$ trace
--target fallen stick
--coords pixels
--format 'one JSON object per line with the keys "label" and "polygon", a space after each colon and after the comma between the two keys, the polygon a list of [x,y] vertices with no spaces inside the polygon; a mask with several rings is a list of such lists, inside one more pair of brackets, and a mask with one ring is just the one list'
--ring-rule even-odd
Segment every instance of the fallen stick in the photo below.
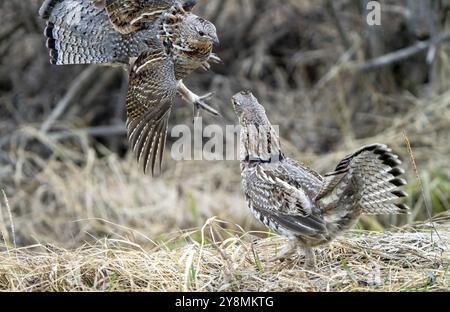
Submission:
{"label": "fallen stick", "polygon": [[353,66],[350,70],[357,72],[365,72],[390,65],[404,60],[409,58],[430,48],[430,47],[438,45],[450,40],[450,32],[445,32],[437,35],[431,39],[426,41],[422,41],[415,44],[409,47],[392,52],[368,61],[364,63]]}

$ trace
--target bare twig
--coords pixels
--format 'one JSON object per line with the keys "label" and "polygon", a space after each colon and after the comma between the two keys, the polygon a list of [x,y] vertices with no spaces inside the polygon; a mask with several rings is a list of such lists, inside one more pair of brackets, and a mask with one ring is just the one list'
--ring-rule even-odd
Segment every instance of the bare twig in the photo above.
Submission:
{"label": "bare twig", "polygon": [[381,9],[382,9],[382,12],[387,13],[399,14],[400,15],[404,18],[407,19],[411,18],[411,10],[403,6],[399,5],[392,5],[384,4]]}
{"label": "bare twig", "polygon": [[443,240],[434,223],[432,213],[432,209],[429,205],[429,201],[427,199],[423,185],[422,180],[419,173],[415,159],[412,149],[410,141],[406,133],[406,131],[403,131],[403,136],[407,146],[409,157],[410,155],[410,161],[413,167],[419,187],[421,191],[424,202],[425,207],[429,218],[429,221],[434,231],[437,235],[440,241],[443,242]]}
{"label": "bare twig", "polygon": [[429,40],[419,42],[412,46],[390,53],[384,55],[361,64],[356,65],[352,67],[352,70],[356,72],[365,72],[384,67],[402,61],[422,52],[428,49],[432,46],[436,46],[450,40],[450,32],[445,32],[437,35],[433,38]]}
{"label": "bare twig", "polygon": [[[91,107],[98,99],[100,94],[101,95],[114,80],[116,80],[118,75],[123,73],[120,67],[112,67],[107,70],[100,73],[101,77],[96,81],[95,85],[90,88],[83,99],[83,103],[84,107]],[[119,104],[124,107],[125,100]]]}
{"label": "bare twig", "polygon": [[63,98],[59,102],[48,118],[44,121],[40,129],[40,131],[44,133],[48,132],[57,119],[61,116],[66,109],[81,92],[92,79],[95,75],[97,68],[96,66],[89,66],[75,79],[67,92]]}
{"label": "bare twig", "polygon": [[347,50],[351,47],[351,43],[348,37],[346,32],[343,27],[341,23],[341,21],[336,11],[334,4],[337,1],[327,0],[325,5],[328,12],[332,19],[334,24],[335,24],[337,29],[343,45],[346,50]]}
{"label": "bare twig", "polygon": [[0,147],[1,149],[4,145],[8,144],[9,140],[10,142],[11,135],[7,134],[8,135],[4,135],[1,139],[0,137]]}
{"label": "bare twig", "polygon": [[8,25],[5,26],[3,30],[1,30],[0,35],[0,43],[1,41],[5,41],[11,37],[22,25],[22,23],[20,22],[16,22],[16,23]]}
{"label": "bare twig", "polygon": [[[435,63],[439,50],[439,46],[433,43],[428,50],[426,60],[429,69],[428,70],[429,81],[428,85],[427,90],[428,97],[431,97],[434,89],[435,78],[436,74],[436,68]],[[432,38],[434,38],[438,32],[438,23],[437,25],[439,8],[436,1],[436,3],[430,5],[430,13],[428,17],[428,27]]]}
{"label": "bare twig", "polygon": [[12,213],[11,210],[7,196],[3,188],[1,191],[5,203],[9,218],[10,223],[11,233],[13,241],[13,244],[14,248],[17,248],[16,241],[15,230]]}
{"label": "bare twig", "polygon": [[126,128],[124,124],[121,125],[93,127],[74,130],[72,131],[63,131],[59,132],[49,133],[49,137],[54,140],[62,140],[83,135],[89,135],[95,137],[108,137],[124,135],[126,134]]}
{"label": "bare twig", "polygon": [[[120,93],[117,104],[114,108],[114,113],[113,124],[116,125],[120,125],[123,123],[122,119],[122,115],[123,117],[125,111],[125,107],[124,103],[126,103],[127,94],[128,88],[128,80],[126,76],[122,74],[122,84]],[[119,144],[120,142],[118,137],[111,137],[110,140],[110,148],[113,152],[117,153],[119,150]]]}

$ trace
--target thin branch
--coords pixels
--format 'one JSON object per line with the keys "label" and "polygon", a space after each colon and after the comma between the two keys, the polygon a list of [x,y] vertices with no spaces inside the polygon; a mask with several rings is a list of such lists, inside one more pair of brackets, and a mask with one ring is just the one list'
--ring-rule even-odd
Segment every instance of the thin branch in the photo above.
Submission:
{"label": "thin branch", "polygon": [[54,140],[62,140],[70,138],[77,137],[83,135],[89,135],[95,137],[108,137],[125,135],[127,133],[126,128],[124,124],[121,125],[107,126],[92,127],[74,130],[72,131],[65,131],[49,133],[49,137]]}
{"label": "thin branch", "polygon": [[[114,110],[113,125],[118,125],[122,124],[122,119],[124,115],[125,111],[125,105],[128,92],[128,85],[129,87],[128,79],[126,75],[122,75],[122,82],[120,94],[118,103],[115,105]],[[111,137],[109,142],[111,150],[116,153],[119,151],[119,146],[120,140],[116,137]]]}
{"label": "thin branch", "polygon": [[400,5],[392,5],[384,4],[381,9],[382,9],[382,12],[387,13],[392,13],[401,15],[404,19],[410,19],[412,14],[411,15],[411,10]]}
{"label": "thin branch", "polygon": [[[404,141],[405,140],[409,156],[410,156],[410,161],[414,170],[419,186],[424,203],[426,211],[428,215],[429,221],[430,222],[433,229],[437,235],[440,241],[444,243],[444,247],[446,245],[445,244],[438,230],[437,229],[433,220],[432,212],[433,210],[431,206],[430,208],[430,202],[425,193],[421,177],[420,176],[418,169],[412,149],[412,147],[409,139],[407,135],[405,129],[403,132]],[[447,250],[449,250],[448,248],[447,246]]]}
{"label": "thin branch", "polygon": [[336,11],[334,4],[337,1],[327,0],[325,6],[334,23],[335,24],[342,42],[345,49],[347,50],[351,47],[351,43],[347,35],[347,33],[344,29],[342,25],[339,17]]}
{"label": "thin branch", "polygon": [[7,144],[10,140],[10,139],[9,135],[8,137],[1,138],[0,141],[0,148],[4,148],[2,147]]}
{"label": "thin branch", "polygon": [[73,101],[81,92],[92,79],[97,70],[97,66],[89,66],[75,79],[67,92],[64,96],[59,102],[52,112],[48,117],[43,123],[40,129],[41,132],[45,133],[49,131],[52,126],[56,121],[64,112],[67,108]]}
{"label": "thin branch", "polygon": [[6,193],[4,189],[1,189],[1,190],[3,197],[4,202],[6,206],[6,210],[7,210],[10,223],[11,235],[12,235],[13,243],[13,247],[16,248],[17,248],[16,239],[15,228],[14,223],[13,216]]}
{"label": "thin branch", "polygon": [[420,53],[425,51],[432,46],[436,46],[450,40],[450,32],[445,32],[437,35],[433,38],[429,40],[419,42],[412,46],[390,53],[384,55],[374,59],[368,61],[362,64],[355,65],[351,69],[356,72],[365,72],[380,68],[394,64],[409,58]]}
{"label": "thin branch", "polygon": [[16,22],[16,23],[4,26],[4,27],[0,32],[0,41],[5,41],[15,33],[22,25],[22,23],[20,22]]}
{"label": "thin branch", "polygon": [[[439,45],[433,44],[428,50],[426,60],[428,66],[428,70],[429,82],[426,91],[429,98],[431,98],[434,90],[435,90],[434,86],[436,81],[436,59],[439,53]],[[433,39],[439,31],[438,18],[440,9],[437,2],[433,3],[435,4],[430,3],[429,6],[430,6],[429,10],[430,12],[428,15],[428,25],[430,34]]]}

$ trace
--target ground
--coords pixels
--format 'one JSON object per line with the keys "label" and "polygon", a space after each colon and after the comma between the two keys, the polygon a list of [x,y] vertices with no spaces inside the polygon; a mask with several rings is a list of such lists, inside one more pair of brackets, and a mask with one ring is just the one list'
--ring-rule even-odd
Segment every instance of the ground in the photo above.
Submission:
{"label": "ground", "polygon": [[153,244],[154,248],[144,248],[130,240],[106,239],[75,249],[66,249],[40,244],[24,248],[8,248],[0,254],[0,289],[19,291],[259,291],[446,291],[450,290],[449,270],[450,266],[450,227],[447,218],[441,218],[441,223],[436,225],[440,236],[429,223],[389,232],[352,231],[328,245],[315,250],[318,261],[316,270],[304,270],[302,256],[281,262],[268,263],[264,260],[272,256],[287,240],[277,236],[267,237],[268,233],[257,232],[249,233],[234,225],[212,218],[200,229],[180,233],[167,240],[155,242],[149,240],[148,246]]}

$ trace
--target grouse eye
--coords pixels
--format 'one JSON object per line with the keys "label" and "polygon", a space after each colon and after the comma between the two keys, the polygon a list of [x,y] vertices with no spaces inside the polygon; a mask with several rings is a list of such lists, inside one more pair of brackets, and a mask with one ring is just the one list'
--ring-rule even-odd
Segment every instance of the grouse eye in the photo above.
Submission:
{"label": "grouse eye", "polygon": [[203,37],[204,35],[205,37],[205,33],[203,31],[199,31],[199,35]]}

